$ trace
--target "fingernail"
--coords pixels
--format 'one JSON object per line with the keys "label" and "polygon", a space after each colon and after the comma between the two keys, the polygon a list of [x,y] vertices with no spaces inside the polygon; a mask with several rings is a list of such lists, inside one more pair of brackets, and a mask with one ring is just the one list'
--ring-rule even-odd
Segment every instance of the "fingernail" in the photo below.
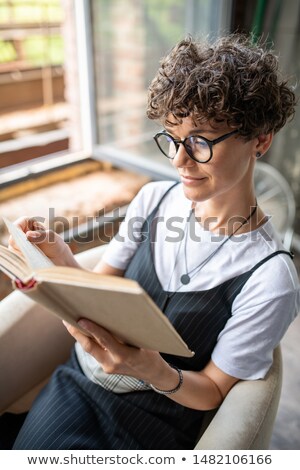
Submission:
{"label": "fingernail", "polygon": [[88,330],[88,326],[86,321],[84,320],[79,320],[77,323],[80,327],[86,330]]}
{"label": "fingernail", "polygon": [[62,322],[67,329],[71,326],[67,321],[63,320],[62,321]]}
{"label": "fingernail", "polygon": [[43,230],[44,228],[45,227],[37,222],[34,222],[33,224],[33,228],[36,230]]}
{"label": "fingernail", "polygon": [[32,232],[27,232],[27,234],[26,235],[31,238],[39,238],[41,235],[41,233],[36,231]]}

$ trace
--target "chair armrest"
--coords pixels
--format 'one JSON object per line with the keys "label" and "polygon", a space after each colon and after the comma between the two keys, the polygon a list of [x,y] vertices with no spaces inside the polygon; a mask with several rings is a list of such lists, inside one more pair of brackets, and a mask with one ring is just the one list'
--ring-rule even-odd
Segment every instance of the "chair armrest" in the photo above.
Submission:
{"label": "chair armrest", "polygon": [[282,381],[282,361],[280,347],[278,346],[274,352],[273,365],[264,380],[246,381],[238,382],[231,390],[228,394],[200,439],[195,449],[234,450],[235,449],[268,449],[274,423],[278,407],[280,397]]}
{"label": "chair armrest", "polygon": [[107,245],[102,245],[90,249],[83,252],[79,253],[75,256],[76,260],[78,261],[80,265],[87,269],[91,269],[92,270],[100,260],[102,256],[103,255]]}
{"label": "chair armrest", "polygon": [[60,320],[35,303],[20,292],[14,292],[0,302],[0,374],[1,378],[0,397],[0,414],[16,401],[49,376],[58,364],[66,360],[70,352],[71,346],[74,341],[66,331]]}

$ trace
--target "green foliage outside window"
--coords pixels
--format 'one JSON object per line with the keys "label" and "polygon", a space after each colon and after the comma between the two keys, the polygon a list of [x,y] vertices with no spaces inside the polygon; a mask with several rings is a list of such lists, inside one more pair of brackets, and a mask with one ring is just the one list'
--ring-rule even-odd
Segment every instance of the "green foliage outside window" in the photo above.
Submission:
{"label": "green foliage outside window", "polygon": [[[21,60],[28,67],[38,67],[48,65],[61,65],[64,60],[63,38],[60,34],[51,30],[51,25],[59,26],[63,20],[63,10],[61,6],[60,0],[0,0],[0,28],[6,32],[6,39],[0,39],[0,64]],[[17,41],[12,32],[11,40],[7,33],[10,29],[18,31]],[[40,29],[35,31],[35,28],[45,28],[42,35]],[[21,49],[21,57],[17,54]]]}
{"label": "green foliage outside window", "polygon": [[13,0],[9,1],[5,0],[0,0],[0,25],[9,23],[7,22],[22,23],[39,23],[43,22],[46,23],[61,22],[63,18],[63,12],[61,7],[60,0]]}

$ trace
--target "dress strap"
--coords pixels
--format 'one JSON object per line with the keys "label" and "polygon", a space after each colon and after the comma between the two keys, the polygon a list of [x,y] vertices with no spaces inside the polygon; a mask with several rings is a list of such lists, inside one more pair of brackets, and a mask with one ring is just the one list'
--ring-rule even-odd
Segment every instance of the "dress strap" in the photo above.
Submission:
{"label": "dress strap", "polygon": [[277,251],[276,251],[264,258],[260,261],[253,267],[251,269],[249,272],[251,274],[262,265],[270,259],[280,254],[285,254],[291,257],[292,260],[294,258],[294,254],[291,252],[283,250],[279,250]]}
{"label": "dress strap", "polygon": [[176,182],[168,188],[166,192],[162,195],[161,199],[160,199],[155,207],[149,215],[148,217],[148,221],[151,217],[151,220],[157,211],[160,205],[170,191],[181,182],[178,181]]}
{"label": "dress strap", "polygon": [[285,254],[289,256],[293,259],[294,255],[291,252],[283,250],[277,250],[261,260],[256,264],[249,270],[233,278],[226,281],[222,284],[224,291],[226,294],[224,302],[226,302],[227,308],[231,310],[233,302],[240,293],[248,281],[257,269],[269,260],[274,257],[281,254]]}

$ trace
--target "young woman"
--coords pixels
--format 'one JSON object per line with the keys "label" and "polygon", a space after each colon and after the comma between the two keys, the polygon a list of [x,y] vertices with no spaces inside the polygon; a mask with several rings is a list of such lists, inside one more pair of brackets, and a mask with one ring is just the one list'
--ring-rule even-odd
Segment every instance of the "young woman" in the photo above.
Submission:
{"label": "young woman", "polygon": [[[178,171],[181,182],[152,182],[143,187],[131,204],[118,236],[111,242],[96,269],[100,273],[129,277],[138,281],[163,311],[195,354],[193,358],[183,358],[131,347],[120,342],[106,330],[86,320],[84,311],[80,323],[93,337],[89,338],[77,329],[66,324],[67,328],[77,341],[74,352],[69,362],[59,368],[36,400],[15,442],[14,449],[189,449],[194,447],[204,411],[218,406],[237,381],[264,378],[272,364],[272,353],[300,308],[299,282],[290,254],[284,249],[270,219],[257,204],[253,183],[253,172],[256,160],[267,152],[274,136],[294,114],[295,96],[290,87],[279,77],[277,60],[274,55],[241,36],[233,35],[221,38],[212,44],[198,43],[189,38],[182,41],[164,58],[149,90],[148,117],[158,121],[163,129],[154,136],[159,149]],[[53,244],[47,243],[44,232],[30,220],[25,218],[18,222],[31,242],[37,243],[56,264],[78,265],[69,249],[57,235]]]}

